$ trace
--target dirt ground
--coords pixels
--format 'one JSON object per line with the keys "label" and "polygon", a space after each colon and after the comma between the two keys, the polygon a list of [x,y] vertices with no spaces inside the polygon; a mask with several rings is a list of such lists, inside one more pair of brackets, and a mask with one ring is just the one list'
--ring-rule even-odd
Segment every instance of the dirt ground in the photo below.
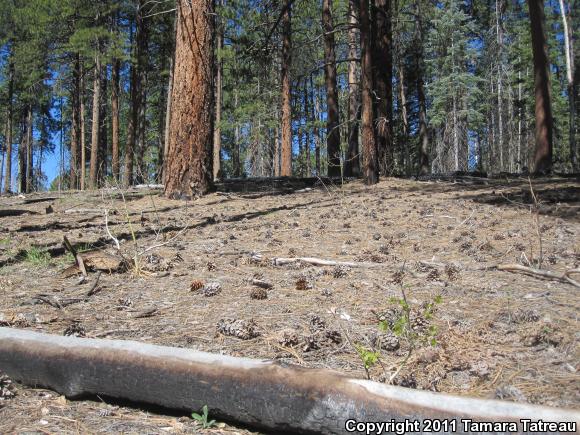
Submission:
{"label": "dirt ground", "polygon": [[[341,186],[319,183],[312,188],[280,189],[264,183],[233,193],[219,192],[190,202],[166,200],[158,190],[104,190],[97,193],[50,193],[0,198],[0,325],[66,335],[134,340],[239,356],[273,359],[308,367],[324,367],[339,370],[357,378],[368,376],[360,356],[379,356],[379,362],[368,361],[370,378],[384,382],[392,379],[398,385],[462,395],[518,401],[576,409],[580,408],[579,290],[571,282],[497,270],[496,265],[517,264],[562,273],[580,266],[580,181],[557,178],[532,180],[533,194],[527,179],[481,180],[468,177],[456,180],[421,182],[388,178],[372,188],[355,181]],[[69,401],[53,392],[16,385],[0,377],[0,433],[193,433],[201,431],[191,418],[95,400]],[[319,266],[298,262],[276,266],[276,259],[306,257],[356,263],[350,266]],[[71,255],[62,246],[65,235],[86,260],[88,278],[81,280]],[[221,425],[207,433],[251,433],[244,429]],[[400,304],[404,294],[411,311],[408,320]],[[127,261],[117,270],[121,254]],[[104,269],[97,283],[97,268]],[[580,273],[569,277],[580,282]],[[119,239],[120,255],[113,239]],[[533,195],[539,200],[537,214]]]}

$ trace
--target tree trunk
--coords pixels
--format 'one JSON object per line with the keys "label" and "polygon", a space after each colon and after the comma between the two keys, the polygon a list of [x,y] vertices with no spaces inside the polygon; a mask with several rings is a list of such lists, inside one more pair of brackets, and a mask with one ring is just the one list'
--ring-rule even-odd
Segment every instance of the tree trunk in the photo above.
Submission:
{"label": "tree trunk", "polygon": [[349,88],[348,95],[348,149],[344,164],[344,175],[347,177],[360,176],[359,153],[359,130],[360,108],[359,63],[356,59],[357,55],[358,21],[358,4],[356,0],[349,1],[348,20],[349,24],[348,37],[348,54],[349,58],[348,67],[348,84]]}
{"label": "tree trunk", "polygon": [[108,115],[106,101],[108,81],[107,64],[101,66],[101,82],[100,100],[101,98],[99,121],[100,121],[99,144],[99,155],[97,159],[99,163],[98,174],[98,184],[100,184],[106,177],[108,173],[107,162],[107,154],[109,153],[108,146]]}
{"label": "tree trunk", "polygon": [[8,91],[7,117],[6,130],[6,169],[4,183],[4,190],[7,194],[12,191],[12,145],[13,139],[12,135],[13,119],[13,103],[14,81],[14,65],[12,59],[12,54],[10,54],[9,66]]}
{"label": "tree trunk", "polygon": [[371,32],[369,12],[369,0],[358,0],[360,7],[360,29],[361,63],[362,110],[361,114],[363,158],[363,176],[364,180],[367,185],[375,184],[379,181],[378,155],[373,126],[373,109],[372,98],[373,76],[373,69],[371,45]]}
{"label": "tree trunk", "polygon": [[328,176],[333,177],[341,176],[340,155],[340,144],[339,115],[337,83],[335,53],[335,43],[331,4],[331,0],[322,0],[322,23],[324,34],[325,78],[327,105],[327,146],[328,168]]}
{"label": "tree trunk", "polygon": [[172,91],[172,111],[170,124],[169,147],[165,193],[169,198],[191,197],[206,193],[213,187],[212,180],[213,112],[207,108],[214,108],[214,79],[213,20],[213,2],[209,0],[177,0],[177,28],[174,73],[174,83]]}
{"label": "tree trunk", "polygon": [[100,139],[100,128],[101,130],[100,119],[101,91],[101,56],[98,50],[95,56],[95,64],[93,82],[93,95],[92,118],[91,151],[90,160],[89,183],[89,188],[92,190],[97,188],[97,179],[99,167],[99,160],[98,162]]}
{"label": "tree trunk", "polygon": [[545,19],[544,14],[544,5],[543,0],[528,0],[531,28],[532,43],[534,66],[535,101],[535,116],[536,122],[535,133],[536,148],[533,163],[533,173],[538,174],[551,172],[552,165],[553,120],[552,116],[551,101],[549,81],[549,65],[544,24]]}
{"label": "tree trunk", "polygon": [[426,100],[424,86],[424,74],[423,61],[424,57],[423,50],[423,31],[421,9],[420,4],[421,0],[416,0],[415,7],[415,26],[417,50],[415,58],[415,63],[417,75],[416,83],[419,108],[419,135],[418,158],[418,171],[419,175],[425,175],[430,173],[429,154],[429,136],[427,123]]}
{"label": "tree trunk", "polygon": [[373,66],[375,72],[376,112],[376,138],[379,157],[379,164],[381,173],[386,175],[392,173],[394,168],[393,155],[392,105],[393,101],[392,80],[392,27],[391,23],[392,13],[391,0],[374,0],[376,18],[374,24],[376,31],[374,35],[375,41],[374,49]]}
{"label": "tree trunk", "polygon": [[26,193],[32,192],[33,188],[33,163],[34,165],[33,156],[33,115],[32,104],[29,104],[28,109],[27,119],[26,154],[26,187],[25,189]]}
{"label": "tree trunk", "polygon": [[[233,163],[234,169],[234,177],[240,177],[242,173],[240,156],[241,152],[240,135],[239,124],[238,120],[235,120],[234,135],[234,159]],[[236,88],[234,91],[234,108],[236,113],[238,106],[238,92]],[[280,163],[279,160],[280,155],[279,142],[278,143],[277,153],[278,161],[277,160],[278,176],[279,174]]]}
{"label": "tree trunk", "polygon": [[[559,0],[559,4],[562,18],[564,33],[565,53],[567,76],[567,88],[569,108],[569,135],[570,157],[572,169],[573,172],[577,172],[579,168],[578,163],[577,149],[575,137],[576,106],[575,101],[575,82],[574,77],[575,73],[574,68],[574,58],[572,30],[569,28],[564,1],[565,0]],[[572,14],[570,2],[568,6],[570,16]]]}
{"label": "tree trunk", "polygon": [[281,113],[281,176],[292,176],[292,138],[291,115],[291,85],[290,81],[291,51],[291,0],[286,0],[285,9],[282,19],[282,49],[281,72],[281,90],[282,94]]}
{"label": "tree trunk", "polygon": [[406,98],[405,85],[404,64],[400,61],[398,65],[399,81],[399,102],[400,106],[401,116],[403,131],[403,142],[401,146],[404,147],[403,153],[404,166],[405,172],[408,176],[411,172],[410,154],[408,143],[408,123],[407,102]]}
{"label": "tree trunk", "polygon": [[146,115],[148,80],[148,59],[149,33],[148,22],[144,16],[144,7],[147,0],[139,0],[138,9],[136,19],[136,42],[137,72],[139,86],[139,90],[137,104],[133,109],[137,111],[137,122],[135,126],[136,131],[135,135],[136,141],[136,160],[135,164],[136,168],[135,180],[137,184],[145,182],[148,175],[148,172],[144,162],[144,157],[146,153],[147,144],[146,139]]}
{"label": "tree trunk", "polygon": [[85,72],[81,61],[80,70],[80,105],[80,148],[81,152],[80,175],[80,190],[85,190],[86,168],[86,133],[85,110],[85,100],[84,96],[85,86]]}
{"label": "tree trunk", "polygon": [[73,190],[78,189],[79,171],[80,132],[80,75],[81,71],[80,64],[80,55],[77,53],[75,57],[73,68],[73,85],[71,99],[72,104],[71,111],[70,155],[70,177],[69,188]]}
{"label": "tree trunk", "polygon": [[309,93],[308,80],[305,79],[304,84],[304,105],[305,127],[304,125],[305,133],[305,173],[306,178],[311,176],[311,132],[309,124],[311,117],[310,98]]}
{"label": "tree trunk", "polygon": [[[167,172],[166,168],[169,149],[170,126],[171,118],[172,96],[173,83],[174,69],[175,62],[174,61],[175,52],[175,48],[173,45],[173,52],[170,59],[169,77],[167,95],[165,118],[165,126],[164,137],[162,177],[163,183],[165,183]],[[174,23],[174,32],[173,30],[174,37],[173,41],[175,42],[176,25],[177,25],[176,20]]]}
{"label": "tree trunk", "polygon": [[113,59],[111,81],[112,79],[111,100],[112,122],[112,172],[114,183],[119,183],[120,168],[119,151],[119,136],[120,114],[119,105],[120,83],[120,69],[121,63],[119,59]]}
{"label": "tree trunk", "polygon": [[[222,85],[223,63],[221,59],[221,51],[223,48],[223,29],[221,20],[217,17],[217,35],[216,48],[218,52],[215,83],[215,99],[216,103],[215,112],[214,138],[213,153],[213,175],[214,181],[221,177],[221,128],[222,102]],[[221,5],[221,0],[218,0],[218,5]]]}
{"label": "tree trunk", "polygon": [[312,96],[312,105],[314,109],[313,113],[313,117],[314,125],[313,132],[315,144],[315,167],[317,176],[321,176],[320,146],[320,135],[318,126],[320,113],[320,101],[318,97],[318,94],[315,89],[312,74],[310,77],[310,84]]}

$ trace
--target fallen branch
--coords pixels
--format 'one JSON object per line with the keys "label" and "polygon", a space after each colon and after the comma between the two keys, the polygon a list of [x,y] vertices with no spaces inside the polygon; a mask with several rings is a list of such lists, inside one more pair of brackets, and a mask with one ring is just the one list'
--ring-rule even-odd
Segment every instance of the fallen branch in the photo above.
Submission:
{"label": "fallen branch", "polygon": [[95,294],[100,291],[100,288],[97,287],[102,273],[100,270],[97,274],[97,275],[94,282],[89,290],[86,295],[88,297],[87,298]]}
{"label": "fallen branch", "polygon": [[90,339],[43,334],[26,330],[0,328],[0,370],[13,379],[35,387],[46,387],[72,398],[95,394],[137,402],[143,402],[187,412],[207,406],[213,418],[261,428],[268,432],[337,434],[346,433],[345,422],[350,419],[362,422],[401,422],[412,416],[420,428],[422,420],[436,418],[455,420],[460,433],[462,427],[461,418],[469,418],[475,421],[492,421],[515,422],[521,431],[520,419],[566,422],[571,425],[580,423],[580,413],[576,411],[503,401],[468,398],[391,386],[361,379],[352,379],[333,371],[282,366],[269,361],[240,358],[200,352],[189,349],[165,347],[131,341]]}
{"label": "fallen branch", "polygon": [[534,276],[538,276],[550,279],[566,282],[580,289],[580,283],[570,278],[570,275],[580,273],[580,269],[575,269],[569,270],[563,273],[556,273],[551,271],[529,267],[521,265],[515,264],[496,265],[497,270],[513,272],[518,272]]}
{"label": "fallen branch", "polygon": [[[376,268],[378,267],[385,268],[385,264],[376,263],[354,262],[345,262],[308,257],[285,258],[279,257],[277,258],[272,258],[271,261],[274,266],[280,266],[297,263],[299,262],[316,266],[338,266],[353,267]],[[264,257],[261,254],[253,253],[251,257],[253,261],[259,262],[263,261]]]}
{"label": "fallen branch", "polygon": [[63,243],[66,249],[72,254],[75,259],[76,264],[79,269],[83,275],[83,276],[87,276],[87,274],[85,266],[83,259],[80,254],[78,254],[76,250],[72,245],[66,236],[64,236],[63,241]]}

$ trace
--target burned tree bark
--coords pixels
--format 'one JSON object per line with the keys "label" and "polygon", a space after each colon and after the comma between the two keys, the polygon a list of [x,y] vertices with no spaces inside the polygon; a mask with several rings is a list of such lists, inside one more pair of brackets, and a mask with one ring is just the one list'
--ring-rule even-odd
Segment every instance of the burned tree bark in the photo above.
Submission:
{"label": "burned tree bark", "polygon": [[551,99],[549,83],[549,63],[548,59],[545,26],[544,5],[543,0],[528,0],[531,28],[532,43],[534,66],[535,101],[535,117],[536,121],[535,132],[536,146],[533,164],[533,172],[537,174],[551,172],[552,166],[553,119],[552,118]]}
{"label": "burned tree bark", "polygon": [[520,419],[566,422],[567,429],[578,425],[580,416],[577,411],[502,401],[477,399],[398,387],[344,376],[329,370],[284,366],[268,361],[234,357],[128,341],[87,339],[43,334],[26,330],[0,328],[0,369],[13,379],[35,387],[40,386],[50,388],[70,398],[99,394],[114,398],[156,405],[187,412],[207,406],[212,417],[262,428],[269,433],[349,434],[347,420],[353,424],[358,421],[400,422],[412,416],[418,427],[422,427],[423,420],[437,418],[452,421],[458,433],[467,433],[460,419],[468,418],[474,421],[509,422],[520,424]]}
{"label": "burned tree bark", "polygon": [[172,91],[172,104],[169,139],[169,148],[166,165],[167,171],[165,179],[165,194],[171,198],[190,197],[207,193],[212,187],[212,165],[214,93],[213,77],[214,55],[212,38],[214,25],[213,20],[213,2],[209,0],[177,0],[177,27],[173,86]]}
{"label": "burned tree bark", "polygon": [[287,0],[282,18],[282,50],[281,73],[281,99],[282,97],[281,109],[281,176],[292,176],[292,138],[291,115],[291,91],[290,76],[291,54],[291,0]]}
{"label": "burned tree bark", "polygon": [[419,106],[419,136],[418,159],[418,175],[425,175],[430,173],[429,156],[429,141],[427,121],[426,99],[424,86],[423,49],[423,34],[422,19],[420,5],[420,0],[416,0],[415,9],[415,25],[417,52],[415,57],[417,93]]}
{"label": "burned tree bark", "polygon": [[373,124],[373,106],[372,99],[373,77],[373,69],[371,45],[371,30],[369,12],[369,0],[359,0],[360,27],[361,65],[362,111],[361,119],[362,123],[363,171],[363,177],[366,184],[369,185],[378,183],[379,178],[378,165],[378,156]]}
{"label": "burned tree bark", "polygon": [[340,141],[339,118],[338,98],[336,68],[335,51],[335,43],[333,23],[332,19],[331,0],[323,0],[322,5],[322,22],[324,33],[325,76],[327,107],[327,145],[328,167],[328,176],[333,177],[341,175],[340,158]]}
{"label": "burned tree bark", "polygon": [[392,77],[393,62],[392,57],[392,32],[391,17],[392,13],[391,0],[374,0],[375,12],[374,27],[377,31],[372,35],[375,39],[373,63],[376,98],[376,137],[380,170],[383,175],[391,174],[394,168],[393,151],[392,104],[393,100]]}

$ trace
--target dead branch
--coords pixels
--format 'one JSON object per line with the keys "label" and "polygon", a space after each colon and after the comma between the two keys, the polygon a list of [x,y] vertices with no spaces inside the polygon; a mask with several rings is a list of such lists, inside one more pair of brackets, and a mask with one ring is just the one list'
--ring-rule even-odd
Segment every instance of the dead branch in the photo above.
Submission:
{"label": "dead branch", "polygon": [[503,401],[469,398],[392,386],[361,379],[352,379],[329,370],[279,365],[269,361],[240,358],[122,340],[105,340],[58,336],[8,328],[0,328],[0,369],[13,379],[29,385],[47,387],[71,398],[98,394],[131,401],[148,403],[187,412],[207,406],[211,417],[263,428],[266,432],[312,433],[329,434],[346,433],[344,420],[365,421],[401,421],[411,415],[420,422],[434,417],[457,420],[467,417],[474,420],[516,422],[526,419],[560,422],[580,422],[580,414],[576,411]]}
{"label": "dead branch", "polygon": [[569,270],[563,273],[558,273],[546,270],[534,268],[516,264],[506,264],[504,265],[497,265],[496,268],[497,270],[513,272],[518,272],[534,276],[538,276],[550,279],[566,282],[580,289],[580,283],[570,278],[570,275],[580,273],[580,269]]}

